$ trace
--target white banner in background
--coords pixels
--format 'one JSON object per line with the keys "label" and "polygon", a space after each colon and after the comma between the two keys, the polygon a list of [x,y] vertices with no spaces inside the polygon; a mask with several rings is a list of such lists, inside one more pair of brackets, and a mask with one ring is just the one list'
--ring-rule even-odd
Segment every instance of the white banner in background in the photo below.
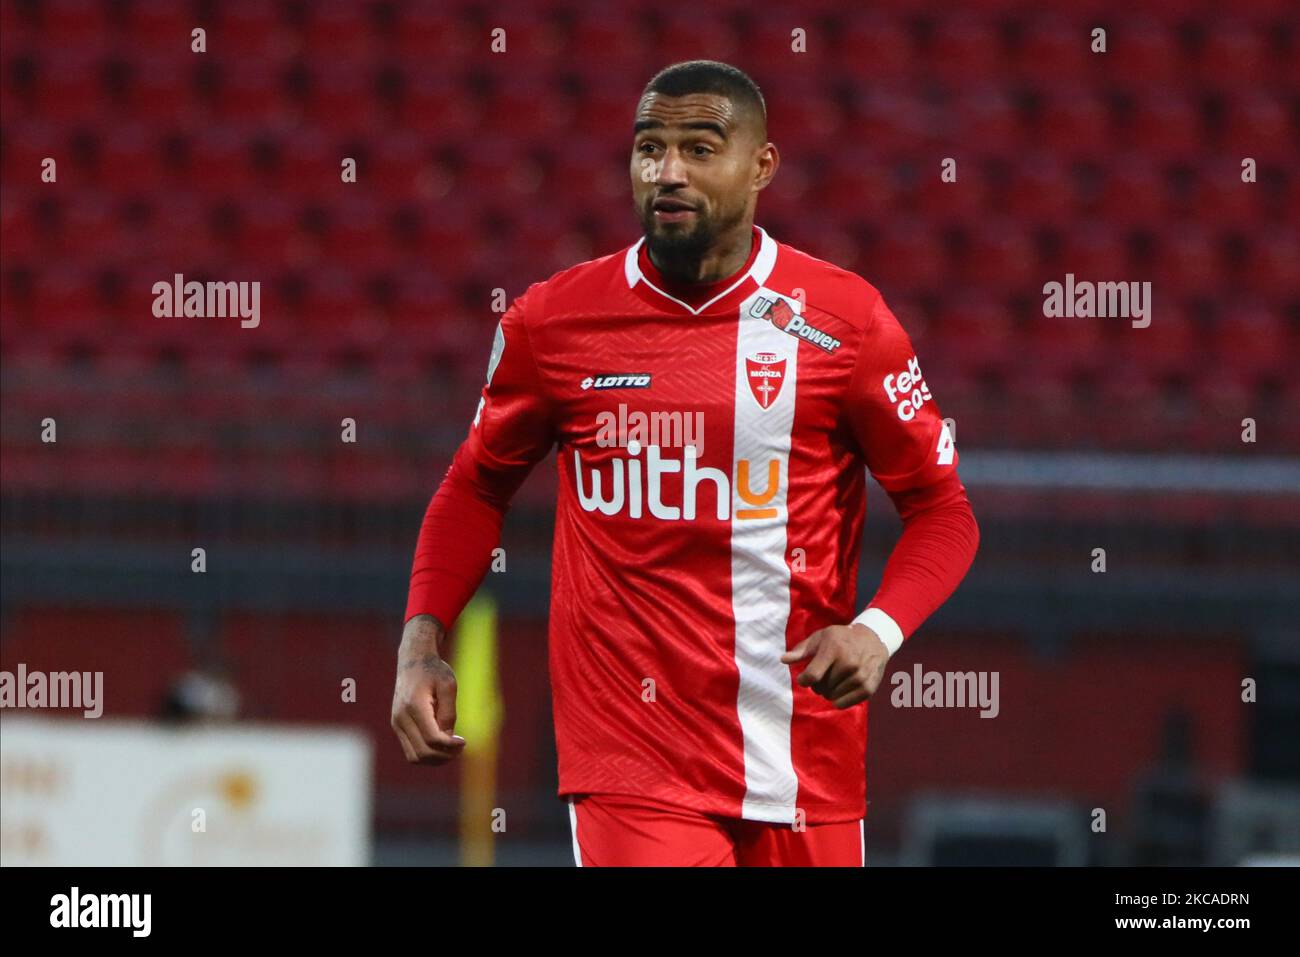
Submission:
{"label": "white banner in background", "polygon": [[135,721],[36,719],[6,714],[0,721],[0,866],[31,865],[81,866],[366,865],[370,862],[372,772],[370,743],[364,735],[350,730],[300,730],[271,725],[169,726]]}

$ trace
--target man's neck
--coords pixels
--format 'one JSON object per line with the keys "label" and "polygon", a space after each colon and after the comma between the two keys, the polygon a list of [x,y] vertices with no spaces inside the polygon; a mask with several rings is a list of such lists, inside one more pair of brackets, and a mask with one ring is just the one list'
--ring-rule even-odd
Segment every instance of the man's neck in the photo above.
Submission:
{"label": "man's neck", "polygon": [[741,224],[712,246],[701,258],[688,261],[661,260],[652,248],[646,247],[651,262],[665,279],[673,282],[687,284],[706,284],[730,277],[740,270],[749,258],[755,241],[752,220]]}

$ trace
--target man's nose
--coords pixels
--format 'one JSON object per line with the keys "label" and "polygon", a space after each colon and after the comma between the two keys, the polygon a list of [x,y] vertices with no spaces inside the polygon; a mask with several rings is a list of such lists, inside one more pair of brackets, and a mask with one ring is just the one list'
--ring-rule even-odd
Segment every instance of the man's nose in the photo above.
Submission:
{"label": "man's nose", "polygon": [[675,149],[667,149],[657,168],[656,184],[660,186],[684,186],[688,183],[685,171],[685,164],[679,152]]}

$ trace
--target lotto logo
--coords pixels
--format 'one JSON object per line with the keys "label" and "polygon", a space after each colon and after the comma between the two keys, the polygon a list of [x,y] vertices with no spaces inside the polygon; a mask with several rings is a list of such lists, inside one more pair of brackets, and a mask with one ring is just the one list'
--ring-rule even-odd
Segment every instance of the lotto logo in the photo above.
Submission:
{"label": "lotto logo", "polygon": [[924,403],[931,400],[932,396],[923,378],[917,357],[913,356],[908,363],[907,369],[900,373],[892,373],[884,378],[882,385],[886,395],[891,403],[896,406],[898,415],[901,420],[910,421]]}
{"label": "lotto logo", "polygon": [[595,389],[600,390],[618,388],[647,388],[651,382],[651,375],[646,373],[625,374],[600,374],[593,377],[588,376],[581,381],[580,386],[583,390]]}

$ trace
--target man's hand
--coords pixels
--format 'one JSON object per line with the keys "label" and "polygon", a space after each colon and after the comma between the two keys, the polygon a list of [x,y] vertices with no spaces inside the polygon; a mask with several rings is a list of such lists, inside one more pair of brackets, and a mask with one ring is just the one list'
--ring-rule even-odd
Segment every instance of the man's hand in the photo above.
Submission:
{"label": "man's hand", "polygon": [[889,657],[888,649],[873,630],[864,625],[855,623],[845,626],[831,626],[815,632],[781,657],[783,663],[791,664],[808,658],[812,659],[798,678],[798,685],[811,686],[816,693],[828,699],[839,709],[845,709],[866,700],[875,692],[883,677]]}
{"label": "man's hand", "polygon": [[439,766],[459,755],[465,746],[465,739],[452,733],[456,719],[456,682],[451,667],[440,657],[439,644],[446,631],[432,615],[418,615],[410,620],[405,627],[399,651],[396,683],[392,707],[391,723],[409,763]]}

